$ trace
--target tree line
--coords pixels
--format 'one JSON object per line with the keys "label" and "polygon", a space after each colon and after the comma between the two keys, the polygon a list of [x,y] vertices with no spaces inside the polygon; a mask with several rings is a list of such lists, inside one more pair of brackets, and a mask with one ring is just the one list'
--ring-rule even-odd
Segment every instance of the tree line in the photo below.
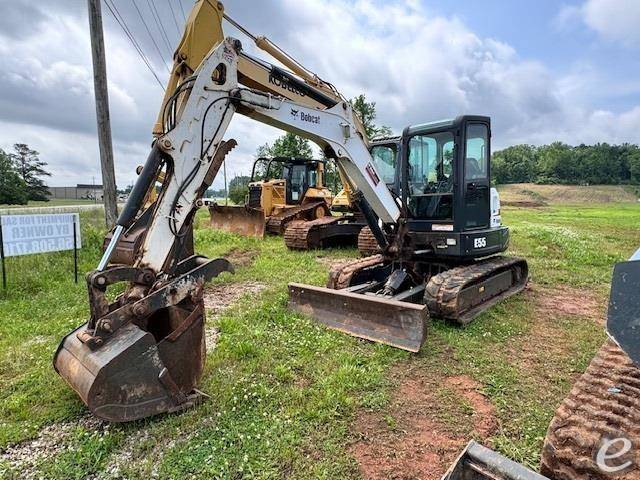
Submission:
{"label": "tree line", "polygon": [[45,168],[47,163],[39,159],[39,152],[31,149],[26,144],[18,143],[13,146],[13,152],[8,153],[0,148],[0,204],[26,205],[29,200],[40,201],[49,201],[49,191],[42,178],[51,175]]}
{"label": "tree line", "polygon": [[523,144],[513,146],[494,152],[492,160],[492,179],[496,184],[515,183],[563,184],[580,185],[607,184],[640,184],[640,148],[633,144],[612,145],[605,143],[590,145],[571,146],[561,142],[555,142],[548,145],[536,146]]}

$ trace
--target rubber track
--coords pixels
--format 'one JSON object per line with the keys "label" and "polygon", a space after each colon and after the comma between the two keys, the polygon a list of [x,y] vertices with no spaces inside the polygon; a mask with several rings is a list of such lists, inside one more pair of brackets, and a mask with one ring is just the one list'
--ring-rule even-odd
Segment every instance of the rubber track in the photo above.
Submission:
{"label": "rubber track", "polygon": [[322,201],[312,202],[287,209],[279,214],[270,216],[267,221],[266,228],[267,232],[278,235],[282,234],[288,223],[301,215],[311,213],[319,206],[326,205],[326,202]]}
{"label": "rubber track", "polygon": [[287,247],[293,249],[306,250],[318,248],[322,245],[313,245],[309,244],[309,232],[313,229],[338,222],[343,219],[341,217],[328,216],[308,221],[301,220],[299,221],[295,220],[290,222],[285,229],[284,239]]}
{"label": "rubber track", "polygon": [[358,249],[362,256],[366,257],[369,256],[374,255],[380,252],[380,248],[378,243],[370,228],[368,227],[363,227],[358,236]]}
{"label": "rubber track", "polygon": [[[456,321],[462,324],[468,323],[480,313],[501,299],[519,292],[525,287],[528,273],[526,263],[523,259],[515,257],[498,256],[486,259],[470,265],[452,268],[432,277],[426,286],[424,300],[432,316]],[[524,270],[517,278],[518,282],[511,289],[492,299],[467,311],[459,311],[458,301],[460,292],[467,286],[481,281],[501,271],[511,268],[516,268],[519,263]]]}
{"label": "rubber track", "polygon": [[381,254],[363,258],[334,267],[330,270],[327,288],[340,289],[349,287],[351,279],[355,273],[369,267],[375,266],[383,263],[383,256]]}
{"label": "rubber track", "polygon": [[[635,366],[629,358],[613,341],[608,340],[600,349],[585,372],[577,381],[557,411],[548,429],[543,448],[541,463],[541,473],[554,480],[570,480],[585,479],[600,480],[640,478],[640,469],[636,468],[612,474],[603,472],[597,465],[595,460],[603,438],[615,439],[624,437],[631,441],[632,449],[627,456],[608,461],[609,466],[619,465],[628,460],[635,461],[634,467],[640,459],[638,452],[640,445],[640,369]],[[613,447],[606,453],[611,454],[615,453]]]}

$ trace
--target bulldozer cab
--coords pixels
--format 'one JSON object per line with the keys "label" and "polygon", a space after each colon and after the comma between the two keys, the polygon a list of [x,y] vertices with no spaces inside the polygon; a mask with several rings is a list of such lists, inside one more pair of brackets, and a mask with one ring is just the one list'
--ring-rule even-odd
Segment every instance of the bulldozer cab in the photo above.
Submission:
{"label": "bulldozer cab", "polygon": [[[322,178],[322,173],[324,166],[324,161],[297,157],[277,157],[269,158],[261,157],[254,162],[250,186],[249,205],[258,207],[261,205],[252,205],[252,199],[258,198],[257,192],[266,186],[279,187],[280,191],[281,202],[287,205],[300,205],[307,196],[308,189],[323,189]],[[265,164],[264,170],[256,172],[259,164]],[[252,190],[256,193],[252,194]]]}

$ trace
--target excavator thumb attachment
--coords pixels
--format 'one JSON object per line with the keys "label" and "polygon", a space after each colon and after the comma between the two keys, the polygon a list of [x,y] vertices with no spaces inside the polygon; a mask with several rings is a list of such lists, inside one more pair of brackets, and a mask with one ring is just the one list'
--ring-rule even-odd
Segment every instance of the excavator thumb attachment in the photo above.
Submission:
{"label": "excavator thumb attachment", "polygon": [[204,314],[202,291],[205,282],[224,271],[234,272],[231,264],[225,259],[210,259],[194,256],[178,263],[176,277],[135,302],[128,303],[117,300],[110,305],[103,304],[105,289],[96,292],[94,287],[112,284],[130,275],[142,278],[146,273],[138,273],[135,268],[116,266],[110,271],[94,271],[88,275],[91,303],[104,306],[105,315],[91,320],[66,336],[62,341],[54,357],[54,368],[76,392],[91,411],[100,418],[116,422],[130,421],[165,412],[174,412],[191,406],[202,396],[195,389],[203,371],[205,359]]}
{"label": "excavator thumb attachment", "polygon": [[637,366],[640,366],[640,302],[638,302],[638,292],[640,292],[640,250],[628,261],[616,264],[614,269],[611,288],[610,299],[607,316],[607,331]]}
{"label": "excavator thumb attachment", "polygon": [[341,332],[347,333],[353,336],[389,345],[413,352],[418,352],[426,339],[429,316],[426,306],[397,301],[340,290],[294,283],[289,283],[289,307],[313,318],[317,321]]}
{"label": "excavator thumb attachment", "polygon": [[266,223],[263,211],[245,206],[222,206],[215,204],[209,207],[211,223],[212,228],[242,235],[260,238],[264,237]]}
{"label": "excavator thumb attachment", "polygon": [[528,469],[521,465],[508,459],[500,454],[481,445],[472,440],[464,450],[452,466],[442,478],[442,480],[550,480],[545,477]]}

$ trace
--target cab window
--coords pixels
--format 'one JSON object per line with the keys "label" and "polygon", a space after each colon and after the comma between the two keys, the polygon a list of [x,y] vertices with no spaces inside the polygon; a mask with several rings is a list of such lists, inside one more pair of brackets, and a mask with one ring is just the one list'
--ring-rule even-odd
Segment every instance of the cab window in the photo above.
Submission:
{"label": "cab window", "polygon": [[472,180],[486,179],[488,176],[488,157],[487,153],[488,147],[488,127],[484,124],[469,124],[467,128],[466,154],[465,157],[465,180]]}
{"label": "cab window", "polygon": [[291,169],[291,175],[290,179],[291,185],[291,195],[293,202],[301,200],[305,190],[306,165],[294,165]]}
{"label": "cab window", "polygon": [[382,180],[387,184],[393,184],[395,179],[396,155],[396,149],[395,145],[378,145],[371,148],[371,156],[376,169]]}
{"label": "cab window", "polygon": [[454,138],[452,132],[440,132],[414,136],[410,139],[408,145],[408,180],[409,206],[415,218],[439,220],[452,219],[453,203],[453,190]]}

